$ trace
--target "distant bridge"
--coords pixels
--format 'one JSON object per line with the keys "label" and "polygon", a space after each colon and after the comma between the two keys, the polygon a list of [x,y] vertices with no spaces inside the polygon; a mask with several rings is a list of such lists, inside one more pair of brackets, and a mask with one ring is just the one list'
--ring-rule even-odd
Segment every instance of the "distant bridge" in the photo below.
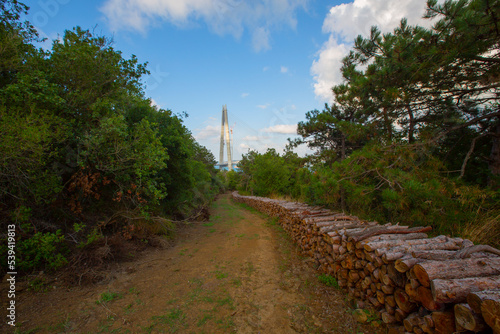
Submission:
{"label": "distant bridge", "polygon": [[[231,141],[229,129],[228,116],[227,107],[225,104],[222,109],[221,135],[220,140],[220,157],[218,167],[219,165],[219,169],[225,169],[231,171],[235,163],[232,159]],[[224,148],[225,142],[227,145],[227,161],[225,164],[223,160],[224,152]],[[236,164],[240,162],[237,160]],[[232,128],[231,133],[232,135]]]}
{"label": "distant bridge", "polygon": [[[228,162],[223,162],[225,163],[220,163],[215,165],[216,168],[220,169],[229,170],[229,166]],[[233,169],[239,169],[238,163],[239,164],[241,160],[232,160],[232,164],[231,165]]]}

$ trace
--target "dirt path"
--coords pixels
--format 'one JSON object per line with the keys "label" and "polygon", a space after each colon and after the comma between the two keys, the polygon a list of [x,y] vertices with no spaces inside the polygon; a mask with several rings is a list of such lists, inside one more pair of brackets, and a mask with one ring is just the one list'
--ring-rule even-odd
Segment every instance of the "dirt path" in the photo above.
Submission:
{"label": "dirt path", "polygon": [[45,293],[24,292],[18,296],[18,333],[275,333],[374,333],[383,331],[370,326],[360,326],[353,321],[344,294],[318,281],[318,275],[299,254],[297,249],[274,221],[256,212],[234,203],[225,194],[212,207],[210,221],[188,228],[173,248],[151,251],[135,261],[122,264],[108,283],[84,287],[66,288],[56,287]]}

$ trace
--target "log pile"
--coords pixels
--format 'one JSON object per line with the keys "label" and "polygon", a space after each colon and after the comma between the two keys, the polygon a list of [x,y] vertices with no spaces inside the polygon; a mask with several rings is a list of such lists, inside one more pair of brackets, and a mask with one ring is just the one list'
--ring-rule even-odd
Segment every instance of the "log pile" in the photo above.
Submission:
{"label": "log pile", "polygon": [[345,289],[350,297],[357,300],[358,307],[375,309],[391,333],[422,333],[489,332],[500,333],[500,251],[485,245],[474,246],[471,241],[447,236],[427,237],[431,227],[412,227],[366,221],[356,217],[305,204],[252,196],[243,196],[234,191],[233,200],[246,204],[266,214],[279,218],[279,223],[306,255],[313,259],[318,271],[335,277],[340,287]]}

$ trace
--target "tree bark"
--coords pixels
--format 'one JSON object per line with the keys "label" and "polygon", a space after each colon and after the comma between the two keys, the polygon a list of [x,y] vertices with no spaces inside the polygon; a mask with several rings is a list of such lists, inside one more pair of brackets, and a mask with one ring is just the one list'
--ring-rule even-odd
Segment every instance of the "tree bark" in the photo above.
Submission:
{"label": "tree bark", "polygon": [[[412,257],[424,260],[430,260],[441,261],[454,259],[461,258],[460,254],[465,248],[459,251],[447,250],[434,250],[412,251]],[[495,257],[495,255],[484,251],[476,252],[464,257],[476,258],[489,257]],[[474,248],[475,246],[466,248]]]}
{"label": "tree bark", "polygon": [[495,334],[500,333],[500,302],[493,300],[485,300],[482,304],[481,309],[483,317],[485,321],[493,330]]}
{"label": "tree bark", "polygon": [[408,246],[425,244],[434,243],[445,242],[449,239],[444,236],[438,236],[440,237],[432,238],[415,239],[405,240],[397,240],[399,239],[392,240],[378,241],[366,243],[363,248],[367,251],[375,251],[376,249],[389,248],[399,247],[404,246]]}
{"label": "tree bark", "polygon": [[396,289],[394,296],[396,303],[399,308],[400,309],[405,312],[408,313],[412,312],[413,310],[417,308],[417,305],[411,301],[410,297],[408,296],[404,290],[400,289]]}
{"label": "tree bark", "polygon": [[454,307],[456,324],[465,329],[476,332],[480,332],[488,328],[481,314],[477,314],[469,305],[465,304],[456,304]]}
{"label": "tree bark", "polygon": [[350,235],[350,237],[353,242],[357,242],[368,238],[373,236],[387,234],[402,234],[419,233],[423,233],[432,230],[432,227],[428,226],[429,227],[418,227],[410,228],[407,226],[400,226],[397,225],[393,226],[378,226],[367,229],[354,234]]}
{"label": "tree bark", "polygon": [[353,316],[357,323],[364,323],[368,322],[368,313],[363,309],[357,309],[353,311]]}
{"label": "tree bark", "polygon": [[365,239],[361,241],[357,241],[356,244],[356,248],[361,249],[362,247],[363,249],[365,244],[372,242],[376,242],[394,240],[398,239],[399,240],[406,240],[421,239],[426,238],[429,236],[425,233],[411,233],[409,234],[386,234],[373,236]]}
{"label": "tree bark", "polygon": [[450,279],[487,276],[500,275],[500,258],[495,258],[462,259],[443,261],[427,261],[416,264],[412,269],[416,277],[423,286],[429,287],[431,281],[438,278],[441,279]]}
{"label": "tree bark", "polygon": [[435,332],[437,334],[451,334],[455,332],[456,330],[454,313],[452,312],[433,312],[431,315],[434,324]]}
{"label": "tree bark", "polygon": [[409,144],[415,143],[414,142],[414,137],[415,121],[413,111],[409,105],[407,105],[407,109],[409,118],[409,122],[408,139]]}
{"label": "tree bark", "polygon": [[500,290],[488,290],[484,291],[470,293],[467,297],[467,302],[472,309],[477,313],[481,313],[481,306],[483,301],[486,300],[494,300],[500,303]]}
{"label": "tree bark", "polygon": [[500,178],[500,116],[496,118],[497,122],[493,135],[492,150],[491,148],[489,167],[491,174],[489,181],[489,186],[495,189],[500,188],[500,181],[497,179]]}
{"label": "tree bark", "polygon": [[444,310],[444,305],[445,304],[434,301],[431,290],[423,286],[421,286],[417,288],[417,293],[419,300],[419,301],[427,310],[432,311],[440,311]]}
{"label": "tree bark", "polygon": [[388,136],[388,140],[391,141],[392,141],[392,124],[389,118],[388,112],[388,108],[387,107],[383,107],[383,113],[384,121],[386,129]]}
{"label": "tree bark", "polygon": [[431,282],[431,290],[435,301],[446,303],[460,303],[465,302],[468,294],[472,292],[487,290],[500,289],[500,276],[493,276],[491,277],[478,277],[454,279],[436,279]]}

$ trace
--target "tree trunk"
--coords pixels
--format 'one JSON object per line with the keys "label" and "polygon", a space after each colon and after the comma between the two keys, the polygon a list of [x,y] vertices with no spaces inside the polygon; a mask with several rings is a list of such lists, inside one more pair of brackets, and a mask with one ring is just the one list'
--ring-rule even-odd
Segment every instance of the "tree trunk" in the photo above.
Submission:
{"label": "tree trunk", "polygon": [[443,236],[437,236],[439,237],[431,238],[413,239],[407,240],[401,239],[403,240],[394,239],[396,240],[385,240],[381,241],[369,242],[364,244],[364,249],[369,252],[384,248],[391,248],[405,246],[419,245],[424,244],[444,242],[448,241],[447,237]]}
{"label": "tree trunk", "polygon": [[[347,210],[345,190],[343,186],[341,184],[340,189],[340,200],[341,210],[344,212],[348,211]],[[346,139],[345,135],[341,132],[341,148],[340,161],[342,161],[346,159]]]}
{"label": "tree trunk", "polygon": [[490,277],[478,277],[454,279],[436,279],[431,282],[431,289],[435,301],[446,303],[460,303],[465,302],[468,294],[472,292],[494,289],[500,289],[500,276],[492,276]]}
{"label": "tree trunk", "polygon": [[407,108],[409,119],[409,124],[408,137],[408,141],[410,144],[414,143],[414,137],[415,121],[413,112],[410,106],[408,105],[407,104]]}
{"label": "tree trunk", "polygon": [[483,317],[485,321],[493,330],[495,334],[500,333],[500,302],[493,300],[485,300],[482,304],[481,309]]}
{"label": "tree trunk", "polygon": [[[474,277],[500,275],[500,258],[462,259],[443,261],[427,261],[416,264],[412,269],[416,277],[424,287],[429,287],[431,281],[438,278],[441,279],[448,279]],[[446,267],[446,271],[442,269]]]}
{"label": "tree trunk", "polygon": [[388,111],[387,107],[383,107],[383,113],[384,121],[389,141],[392,141],[392,124],[389,118]]}
{"label": "tree trunk", "polygon": [[396,301],[397,306],[403,311],[407,313],[409,313],[418,307],[417,306],[417,305],[411,301],[411,300],[404,290],[400,289],[396,289],[395,294],[394,292],[394,297]]}
{"label": "tree trunk", "polygon": [[431,315],[434,324],[435,332],[437,334],[449,334],[454,333],[456,329],[455,326],[455,320],[454,313],[452,312],[433,312]]}
{"label": "tree trunk", "polygon": [[489,300],[494,300],[500,303],[500,290],[487,290],[485,291],[476,292],[470,293],[467,297],[467,302],[472,309],[477,313],[481,313],[481,306],[483,301],[488,299]]}
{"label": "tree trunk", "polygon": [[353,316],[356,322],[361,323],[367,323],[368,321],[368,313],[363,309],[357,309],[353,311]]}
{"label": "tree trunk", "polygon": [[423,286],[421,286],[417,288],[417,294],[420,302],[427,310],[432,311],[440,311],[444,310],[445,307],[443,303],[441,303],[434,301],[431,290]]}
{"label": "tree trunk", "polygon": [[487,326],[481,315],[476,313],[469,305],[465,304],[456,304],[454,307],[456,324],[465,329],[470,331],[479,332],[487,330]]}
{"label": "tree trunk", "polygon": [[490,157],[489,167],[491,174],[491,176],[489,180],[489,184],[492,188],[496,189],[500,188],[500,181],[498,180],[500,177],[500,117],[497,117],[497,123],[495,128],[495,132],[493,134],[493,140],[491,152]]}

